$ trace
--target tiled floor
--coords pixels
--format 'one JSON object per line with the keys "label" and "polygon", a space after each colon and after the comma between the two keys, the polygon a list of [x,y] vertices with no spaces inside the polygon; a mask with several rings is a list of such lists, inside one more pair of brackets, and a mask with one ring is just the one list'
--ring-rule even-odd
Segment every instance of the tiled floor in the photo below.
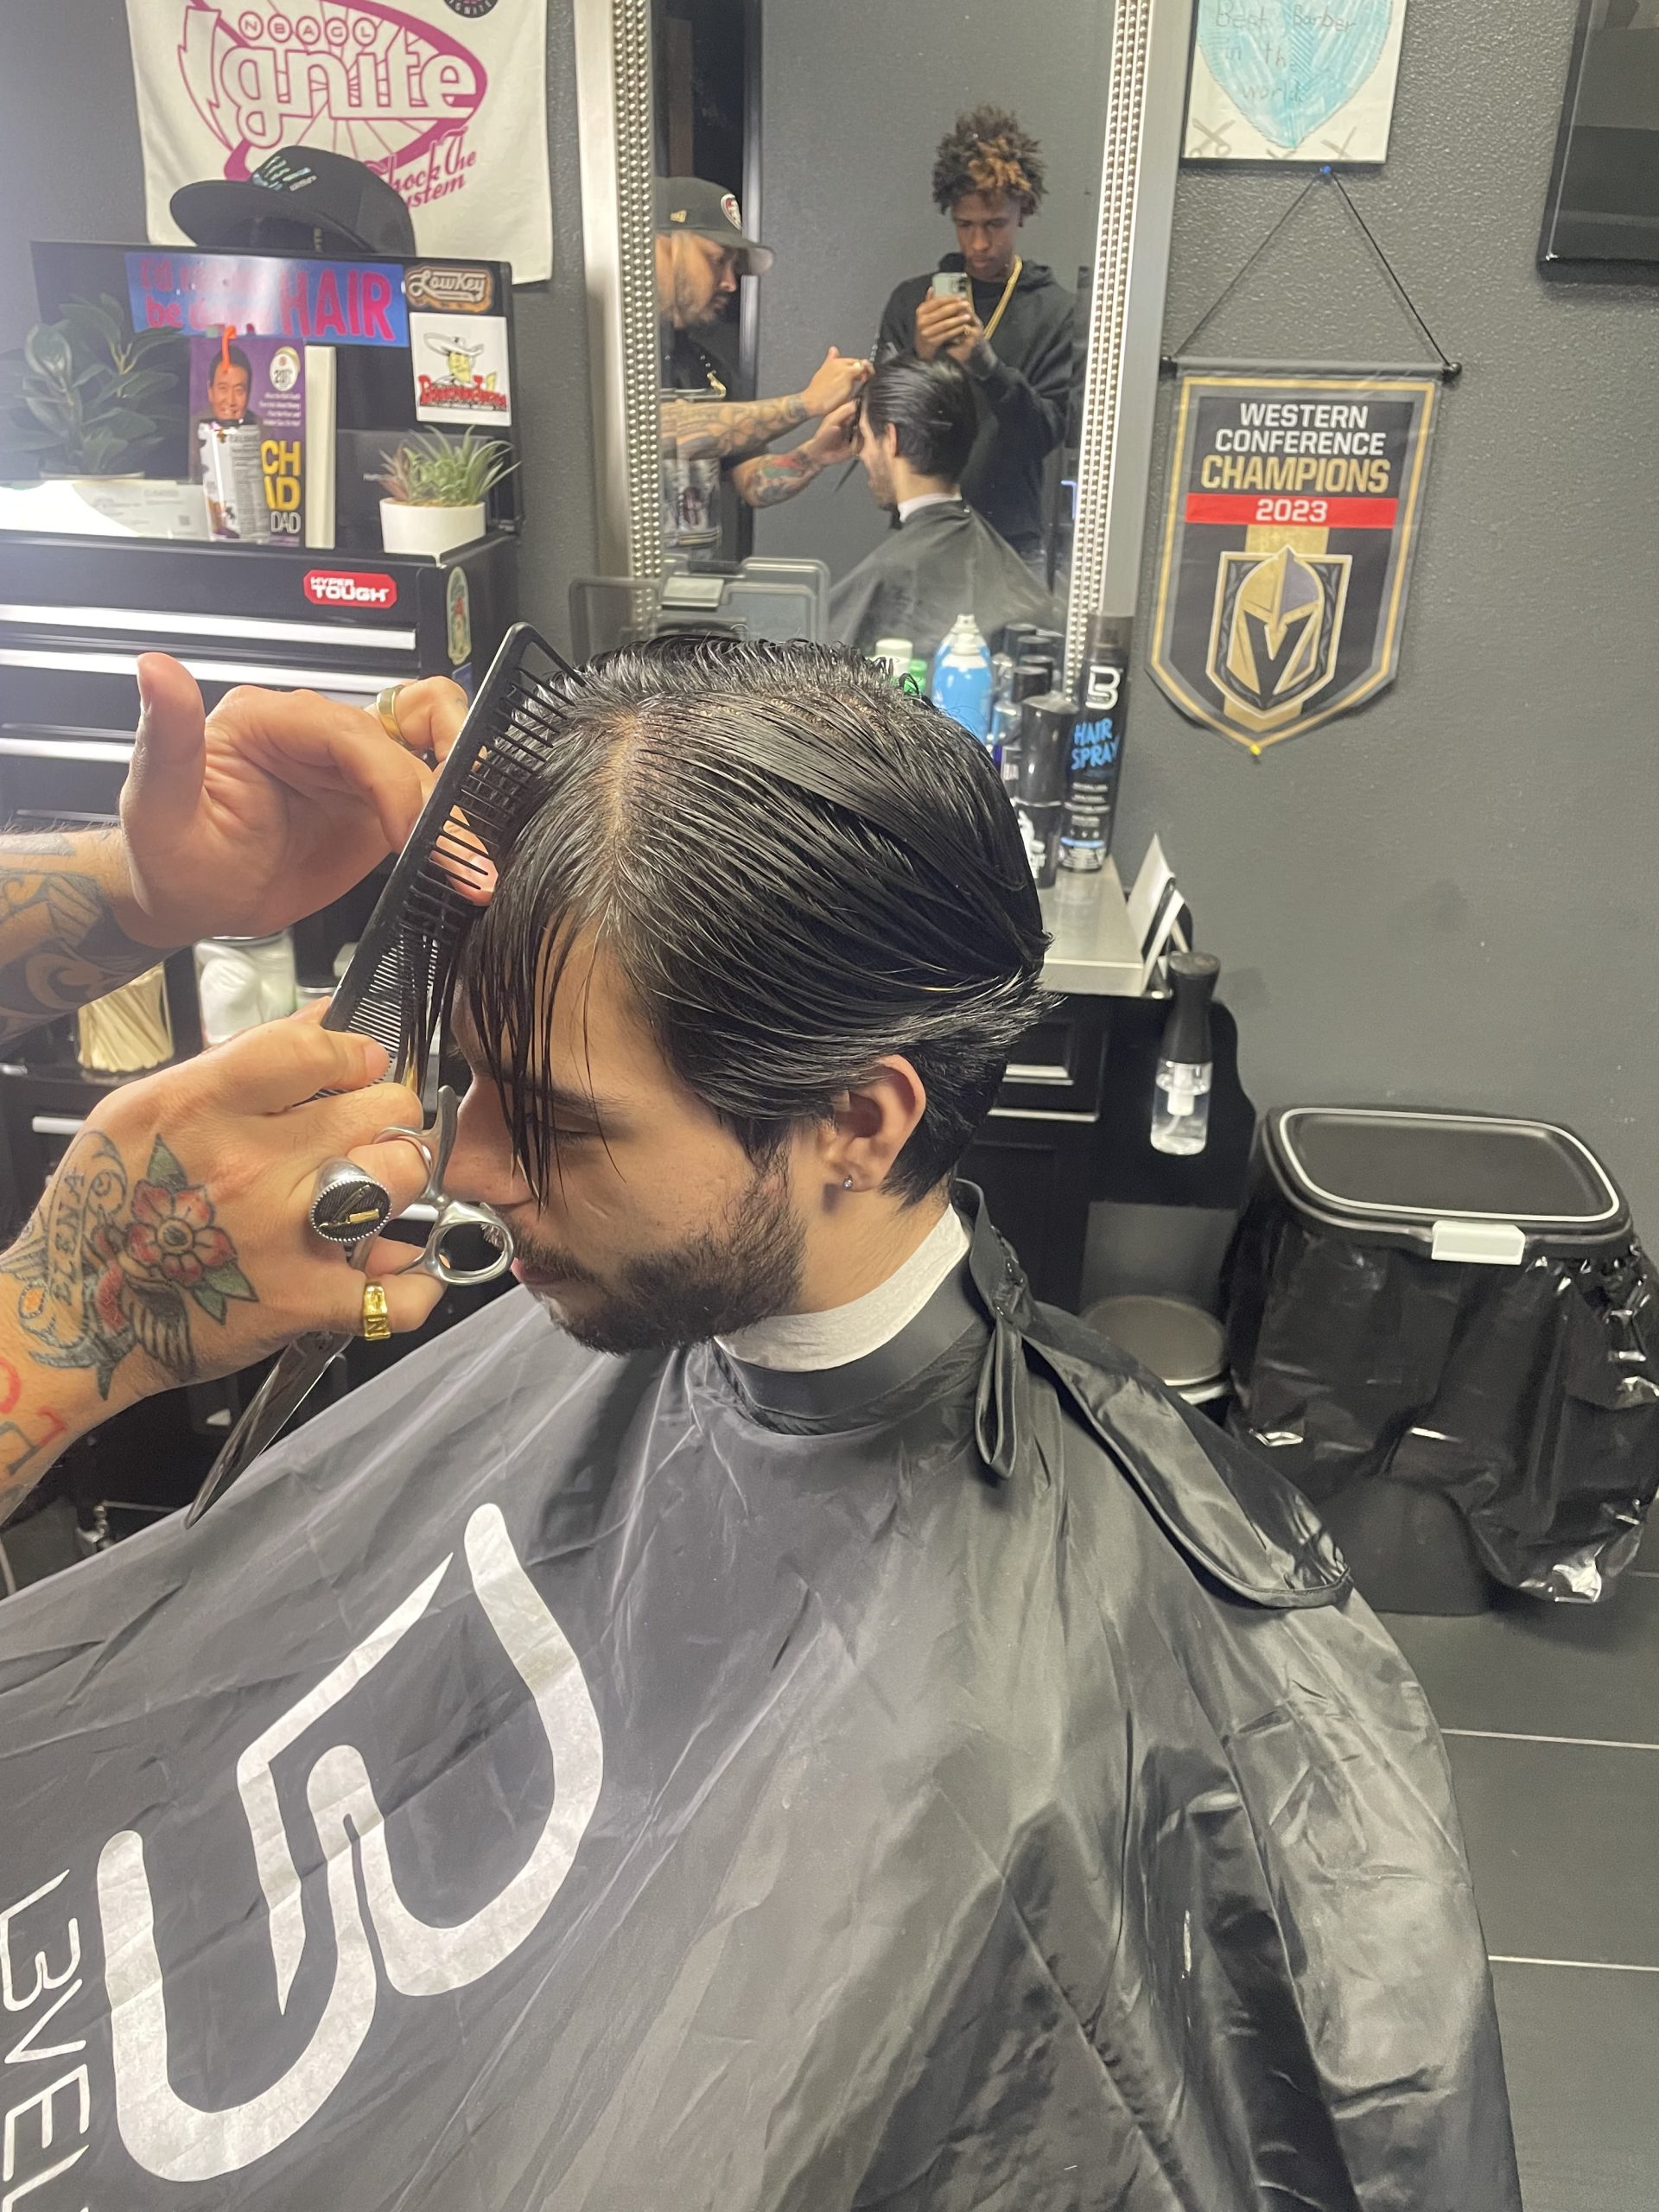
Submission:
{"label": "tiled floor", "polygon": [[1446,1734],[1494,1973],[1527,2212],[1651,2212],[1659,2202],[1659,1567],[1652,1546],[1602,1606],[1582,1610],[1510,1600],[1491,1614],[1470,1619],[1389,1617],[1388,1624],[1419,1675]]}

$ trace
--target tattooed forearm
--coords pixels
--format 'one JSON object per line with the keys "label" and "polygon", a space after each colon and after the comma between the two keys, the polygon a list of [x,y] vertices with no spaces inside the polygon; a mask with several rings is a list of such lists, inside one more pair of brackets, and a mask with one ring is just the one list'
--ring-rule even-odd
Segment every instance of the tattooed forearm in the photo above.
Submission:
{"label": "tattooed forearm", "polygon": [[808,419],[804,397],[798,394],[778,398],[743,403],[710,403],[669,400],[662,405],[661,429],[664,440],[673,440],[683,459],[713,456],[727,458],[754,452]]}
{"label": "tattooed forearm", "polygon": [[740,496],[752,507],[763,508],[791,499],[820,474],[822,465],[799,448],[780,454],[764,454],[741,462],[730,472]]}
{"label": "tattooed forearm", "polygon": [[135,944],[117,921],[107,880],[108,841],[97,836],[77,837],[0,837],[0,1044],[86,1004],[152,967],[165,956],[161,949]]}
{"label": "tattooed forearm", "polygon": [[190,1182],[182,1166],[159,1135],[153,1143],[146,1176],[133,1185],[120,1151],[100,1132],[88,1130],[76,1140],[38,1210],[16,1245],[0,1258],[0,1272],[22,1284],[15,1311],[35,1361],[45,1367],[91,1370],[100,1398],[107,1401],[117,1370],[136,1351],[147,1356],[172,1384],[192,1382],[201,1372],[191,1332],[202,1315],[222,1325],[231,1300],[258,1301],[203,1186]]}
{"label": "tattooed forearm", "polygon": [[70,1439],[69,1427],[61,1415],[37,1400],[12,1362],[0,1357],[0,1525],[48,1469]]}

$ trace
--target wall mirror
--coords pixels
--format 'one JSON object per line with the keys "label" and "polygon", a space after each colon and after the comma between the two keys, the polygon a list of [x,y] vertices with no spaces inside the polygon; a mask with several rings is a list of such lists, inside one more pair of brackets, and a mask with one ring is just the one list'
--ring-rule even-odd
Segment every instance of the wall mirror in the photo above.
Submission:
{"label": "wall mirror", "polygon": [[[958,612],[974,612],[984,630],[1016,619],[1075,633],[1102,594],[1111,442],[1130,397],[1122,378],[1140,284],[1141,419],[1149,419],[1191,0],[1032,0],[1014,12],[975,0],[915,0],[898,12],[866,0],[621,0],[586,41],[592,76],[613,73],[607,130],[592,122],[598,91],[584,92],[584,202],[602,406],[601,473],[630,487],[604,566],[636,581],[678,569],[692,613],[714,607],[713,575],[748,561],[775,582],[782,563],[815,567],[826,591],[821,632],[866,648],[896,626],[925,657]],[[909,410],[910,434],[846,416],[847,380],[836,359],[946,363],[935,375],[883,383],[883,407]],[[579,650],[637,629],[647,586],[573,607]],[[1145,493],[1144,464],[1122,486],[1129,611]],[[1135,207],[1135,184],[1149,149],[1158,151],[1166,189]]]}

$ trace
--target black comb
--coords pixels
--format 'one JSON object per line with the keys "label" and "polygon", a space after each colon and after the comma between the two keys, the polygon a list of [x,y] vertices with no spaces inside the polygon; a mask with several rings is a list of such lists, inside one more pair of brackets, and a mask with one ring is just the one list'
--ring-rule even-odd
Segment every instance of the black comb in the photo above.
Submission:
{"label": "black comb", "polygon": [[563,719],[563,688],[575,673],[531,627],[520,624],[508,632],[475,698],[413,832],[395,865],[324,1017],[324,1026],[371,1036],[389,1052],[393,1079],[420,1082],[465,936],[481,908],[461,887],[486,887],[506,857],[511,828],[522,816],[522,800],[556,743]]}

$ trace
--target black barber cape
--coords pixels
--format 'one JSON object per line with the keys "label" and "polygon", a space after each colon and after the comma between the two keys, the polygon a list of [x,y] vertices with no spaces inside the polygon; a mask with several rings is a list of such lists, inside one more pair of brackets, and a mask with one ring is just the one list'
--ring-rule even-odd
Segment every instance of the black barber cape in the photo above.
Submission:
{"label": "black barber cape", "polygon": [[[961,482],[967,501],[1022,556],[1039,553],[1044,544],[1043,473],[1046,458],[1064,435],[1072,378],[1074,301],[1046,265],[1027,260],[989,342],[994,359],[986,371],[969,370],[978,403],[979,429]],[[914,349],[915,311],[931,287],[931,271],[898,284],[883,310],[878,337],[878,357]],[[1004,283],[969,280],[973,305],[982,325],[988,327],[1002,298]],[[961,272],[964,264],[959,252],[942,256],[939,270]]]}
{"label": "black barber cape", "polygon": [[1440,1747],[1421,1694],[1306,1509],[1262,1466],[1065,1316],[1035,1308],[982,1217],[969,1264],[897,1339],[866,1361],[814,1376],[732,1369],[715,1348],[615,1360],[576,1350],[524,1293],[496,1304],[299,1431],[189,1535],[177,1520],[0,1605],[0,2107],[24,2212],[1514,2212],[1518,2198],[1491,1993]]}
{"label": "black barber cape", "polygon": [[880,638],[908,638],[917,653],[930,659],[960,613],[970,611],[987,639],[1009,622],[1024,620],[1048,627],[1058,620],[1053,602],[1018,556],[960,499],[947,499],[921,507],[887,536],[830,593],[829,622],[830,639],[869,653]]}

